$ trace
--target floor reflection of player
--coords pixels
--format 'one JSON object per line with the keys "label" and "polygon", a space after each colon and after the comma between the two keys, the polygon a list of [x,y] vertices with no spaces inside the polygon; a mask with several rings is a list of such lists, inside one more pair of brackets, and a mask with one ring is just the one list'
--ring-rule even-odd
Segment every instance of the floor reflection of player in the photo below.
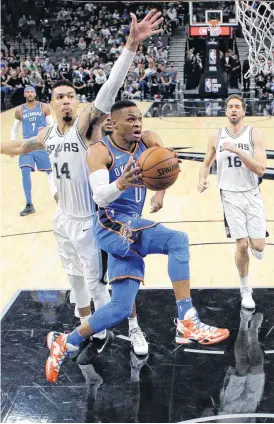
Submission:
{"label": "floor reflection of player", "polygon": [[[125,383],[117,389],[117,380],[115,374],[114,361],[108,363],[108,369],[105,362],[101,373],[98,366],[92,364],[84,365],[79,365],[81,371],[86,381],[86,397],[85,395],[86,408],[84,422],[138,422],[138,416],[140,404],[140,374],[141,370],[148,360],[149,354],[142,356],[136,355],[132,350],[130,353],[130,379],[125,378]],[[105,373],[109,375],[104,377]],[[121,374],[123,378],[125,374]]]}
{"label": "floor reflection of player", "polygon": [[[258,340],[258,334],[263,321],[263,314],[259,313],[253,315],[252,311],[248,311],[242,307],[240,314],[240,323],[239,330],[234,349],[235,361],[235,366],[228,368],[225,378],[223,386],[220,393],[220,398],[218,415],[238,414],[255,413],[263,395],[265,381],[264,364],[264,356]],[[216,422],[254,422],[251,418],[239,417],[235,419],[220,419]]]}

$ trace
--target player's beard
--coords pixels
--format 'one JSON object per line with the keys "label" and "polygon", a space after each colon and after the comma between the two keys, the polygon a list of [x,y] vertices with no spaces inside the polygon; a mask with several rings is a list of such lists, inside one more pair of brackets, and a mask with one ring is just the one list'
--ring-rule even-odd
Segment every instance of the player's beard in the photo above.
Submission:
{"label": "player's beard", "polygon": [[112,135],[113,131],[111,130],[109,131],[104,131],[105,136],[109,136]]}
{"label": "player's beard", "polygon": [[242,119],[241,117],[234,119],[231,118],[233,117],[229,118],[229,120],[232,125],[236,125],[240,123]]}
{"label": "player's beard", "polygon": [[72,116],[68,115],[67,115],[63,117],[63,120],[66,122],[71,122],[72,120]]}

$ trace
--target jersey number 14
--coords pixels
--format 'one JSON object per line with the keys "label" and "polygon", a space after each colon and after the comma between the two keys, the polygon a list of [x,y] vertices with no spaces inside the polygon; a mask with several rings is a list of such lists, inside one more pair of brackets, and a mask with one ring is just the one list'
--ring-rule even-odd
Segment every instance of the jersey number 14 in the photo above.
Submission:
{"label": "jersey number 14", "polygon": [[64,162],[62,166],[58,169],[58,164],[56,163],[54,163],[54,167],[57,180],[61,178],[61,175],[65,175],[67,179],[70,179],[70,173],[68,165],[68,163]]}

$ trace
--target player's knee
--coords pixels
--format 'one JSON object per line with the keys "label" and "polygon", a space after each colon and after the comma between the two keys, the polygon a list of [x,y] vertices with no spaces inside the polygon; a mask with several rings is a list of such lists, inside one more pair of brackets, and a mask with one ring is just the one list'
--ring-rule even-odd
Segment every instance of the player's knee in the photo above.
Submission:
{"label": "player's knee", "polygon": [[176,256],[176,259],[180,262],[185,262],[189,260],[189,239],[187,234],[183,232],[178,231],[174,231],[174,233],[168,242],[169,252]]}
{"label": "player's knee", "polygon": [[133,308],[133,303],[131,302],[122,302],[124,303],[116,304],[113,308],[113,317],[115,321],[119,322],[127,318],[131,315]]}
{"label": "player's knee", "polygon": [[80,276],[74,275],[68,275],[68,277],[71,287],[73,290],[74,295],[75,299],[75,303],[78,309],[79,308],[84,308],[90,306],[90,298],[87,292],[84,280],[84,278]]}
{"label": "player's knee", "polygon": [[236,245],[237,243],[237,250],[242,254],[246,254],[248,250],[248,239],[239,239],[241,240],[237,240]]}

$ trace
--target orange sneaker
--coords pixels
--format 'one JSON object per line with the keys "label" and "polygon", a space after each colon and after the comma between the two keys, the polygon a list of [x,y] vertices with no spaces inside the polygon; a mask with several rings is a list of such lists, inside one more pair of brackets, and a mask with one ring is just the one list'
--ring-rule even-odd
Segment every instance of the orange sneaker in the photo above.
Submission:
{"label": "orange sneaker", "polygon": [[200,321],[198,314],[195,308],[191,308],[187,313],[186,319],[182,320],[176,319],[176,344],[188,344],[195,341],[203,345],[207,345],[216,344],[224,340],[229,337],[229,330],[222,328],[218,328],[211,326],[205,324]]}
{"label": "orange sneaker", "polygon": [[64,360],[69,354],[78,350],[78,346],[71,345],[66,343],[66,339],[67,335],[62,333],[56,332],[50,332],[47,336],[47,345],[50,350],[50,355],[46,362],[46,377],[49,382],[53,383],[57,381],[59,374],[60,368]]}

